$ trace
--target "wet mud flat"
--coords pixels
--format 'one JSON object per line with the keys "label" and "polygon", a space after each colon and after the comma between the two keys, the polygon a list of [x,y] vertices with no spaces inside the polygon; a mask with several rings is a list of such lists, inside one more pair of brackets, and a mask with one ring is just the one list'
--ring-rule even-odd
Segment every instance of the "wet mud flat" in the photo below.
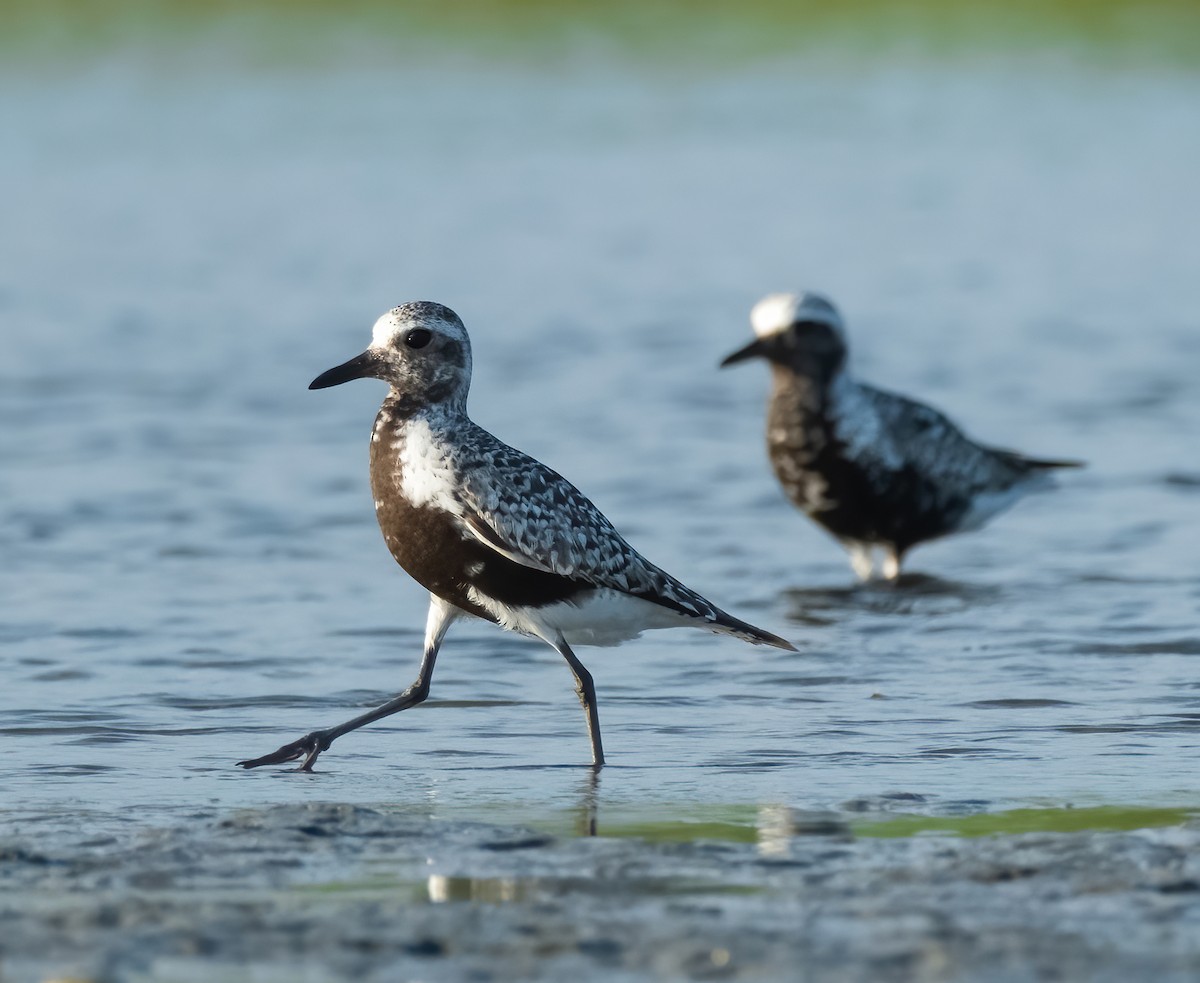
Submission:
{"label": "wet mud flat", "polygon": [[1037,833],[982,837],[932,835],[891,838],[856,837],[837,816],[807,818],[753,842],[555,835],[533,829],[431,818],[390,806],[308,805],[188,814],[152,829],[133,821],[125,832],[74,817],[0,816],[0,981],[16,983],[56,980],[285,981],[366,980],[870,980],[1193,980],[1200,977],[1200,828],[1196,823],[1134,832]]}

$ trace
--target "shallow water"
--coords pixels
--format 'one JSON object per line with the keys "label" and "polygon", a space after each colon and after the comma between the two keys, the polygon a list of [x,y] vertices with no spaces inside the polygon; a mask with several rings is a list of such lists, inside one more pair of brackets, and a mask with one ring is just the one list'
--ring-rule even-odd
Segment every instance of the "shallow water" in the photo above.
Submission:
{"label": "shallow water", "polygon": [[22,983],[62,980],[294,981],[381,980],[564,980],[795,979],[865,983],[1011,983],[1055,978],[1117,983],[1136,978],[1191,983],[1200,964],[1200,863],[1196,825],[1079,835],[849,837],[829,822],[820,835],[733,842],[709,823],[696,842],[656,842],[655,829],[640,828],[632,837],[561,837],[484,822],[431,819],[405,805],[360,806],[306,803],[225,811],[194,809],[167,828],[13,837],[0,814],[5,890],[0,892],[5,980]]}
{"label": "shallow water", "polygon": [[[959,814],[1056,805],[1195,806],[1198,729],[1200,470],[1195,448],[1200,341],[1195,304],[1199,76],[1185,65],[1101,64],[1065,56],[964,58],[798,52],[712,65],[661,65],[591,48],[574,61],[452,55],[436,44],[391,62],[344,46],[315,65],[228,60],[217,35],[174,58],[152,46],[8,65],[1,90],[0,181],[9,190],[0,267],[0,534],[1,802],[31,815],[85,807],[106,816],[308,799],[419,804],[436,813],[531,820],[599,808],[600,821],[645,810],[682,815],[714,805]],[[374,524],[366,480],[366,438],[382,388],[372,382],[311,394],[306,382],[364,347],[372,319],[392,304],[424,297],[454,306],[473,333],[475,419],[578,483],[645,554],[733,612],[796,640],[796,655],[694,633],[654,633],[618,649],[580,652],[596,679],[610,765],[591,787],[584,723],[561,660],[546,647],[476,623],[451,630],[427,706],[341,739],[312,776],[232,764],[385,700],[415,675],[426,598],[389,559]],[[979,438],[1039,454],[1086,458],[1090,466],[972,535],[917,550],[899,587],[856,587],[841,551],[782,500],[761,447],[766,375],[758,366],[720,373],[715,363],[747,337],[746,311],[762,292],[819,288],[841,302],[862,376],[938,404]]]}

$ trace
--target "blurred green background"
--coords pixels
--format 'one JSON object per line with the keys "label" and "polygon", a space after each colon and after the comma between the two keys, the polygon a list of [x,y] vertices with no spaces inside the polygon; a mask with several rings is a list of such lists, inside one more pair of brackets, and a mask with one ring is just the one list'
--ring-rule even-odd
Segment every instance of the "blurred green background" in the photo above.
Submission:
{"label": "blurred green background", "polygon": [[1195,65],[1200,54],[1200,6],[1188,0],[1074,0],[986,2],[860,0],[838,4],[760,0],[741,2],[554,2],[550,0],[464,0],[452,3],[315,2],[311,0],[230,2],[149,2],[145,0],[8,0],[0,5],[0,43],[7,59],[97,55],[118,46],[166,46],[175,56],[219,38],[223,57],[240,57],[255,62],[328,62],[345,56],[386,58],[409,54],[430,41],[452,43],[456,50],[482,56],[550,60],[570,58],[597,47],[612,49],[636,58],[681,65],[703,65],[713,59],[729,61],[835,47],[866,54],[885,52],[948,56],[1014,53],[1062,54],[1111,61],[1154,61],[1172,65]]}

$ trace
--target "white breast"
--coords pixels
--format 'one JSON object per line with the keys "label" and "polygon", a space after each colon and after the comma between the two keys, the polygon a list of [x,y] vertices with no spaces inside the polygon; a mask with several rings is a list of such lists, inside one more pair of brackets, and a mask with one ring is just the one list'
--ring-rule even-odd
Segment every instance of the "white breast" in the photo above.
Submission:
{"label": "white breast", "polygon": [[445,444],[437,440],[434,430],[428,421],[418,418],[411,421],[405,428],[403,439],[397,440],[394,445],[398,450],[398,472],[401,493],[416,507],[431,506],[457,514],[460,510],[454,492],[456,485],[456,474],[451,454]]}

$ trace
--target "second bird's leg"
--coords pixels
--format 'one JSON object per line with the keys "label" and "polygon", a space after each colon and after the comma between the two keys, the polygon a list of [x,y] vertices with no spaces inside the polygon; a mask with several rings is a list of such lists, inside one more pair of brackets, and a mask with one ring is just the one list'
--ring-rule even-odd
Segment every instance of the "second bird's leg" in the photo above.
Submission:
{"label": "second bird's leg", "polygon": [[577,694],[586,715],[592,752],[593,768],[598,769],[605,763],[602,745],[594,683],[591,675],[574,654],[560,633],[550,643],[566,660],[574,676]]}
{"label": "second bird's leg", "polygon": [[884,547],[881,571],[884,579],[893,582],[899,579],[904,551],[893,545]]}
{"label": "second bird's leg", "polygon": [[873,549],[870,544],[852,541],[848,541],[843,543],[849,554],[850,563],[854,572],[863,583],[867,583],[873,578],[875,565]]}
{"label": "second bird's leg", "polygon": [[423,702],[429,694],[433,670],[440,645],[450,625],[460,614],[460,610],[433,596],[427,621],[424,652],[416,680],[400,694],[377,708],[334,727],[315,731],[262,757],[240,761],[236,764],[247,769],[305,758],[298,770],[311,772],[317,759],[338,737],[382,718],[409,708]]}

